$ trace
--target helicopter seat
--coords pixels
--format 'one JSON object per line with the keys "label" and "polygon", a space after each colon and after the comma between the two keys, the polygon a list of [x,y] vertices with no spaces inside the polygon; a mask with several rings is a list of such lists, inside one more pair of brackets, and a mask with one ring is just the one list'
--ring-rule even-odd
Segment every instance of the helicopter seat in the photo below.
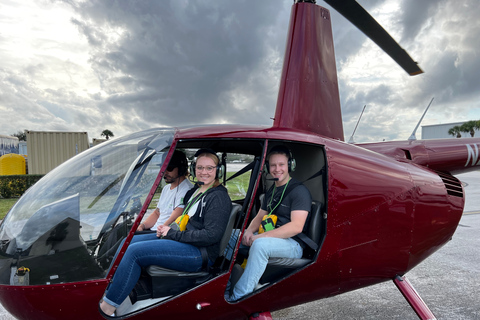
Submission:
{"label": "helicopter seat", "polygon": [[[133,304],[138,300],[150,298],[156,298],[179,294],[193,287],[210,279],[214,276],[212,270],[204,270],[197,272],[187,272],[164,268],[156,265],[151,265],[145,269],[145,271],[134,289],[130,295],[130,298]],[[231,212],[225,232],[220,242],[218,262],[223,259],[224,252],[232,233],[234,224],[237,216],[243,207],[239,204],[233,203]]]}

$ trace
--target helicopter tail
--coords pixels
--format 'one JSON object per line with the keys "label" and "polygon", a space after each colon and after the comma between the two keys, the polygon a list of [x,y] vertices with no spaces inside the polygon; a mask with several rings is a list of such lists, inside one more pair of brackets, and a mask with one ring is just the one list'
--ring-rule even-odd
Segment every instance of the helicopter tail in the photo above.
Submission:
{"label": "helicopter tail", "polygon": [[330,13],[327,9],[311,3],[295,3],[292,8],[281,80],[273,127],[296,129],[311,132],[335,139],[344,140],[334,49],[330,17]]}

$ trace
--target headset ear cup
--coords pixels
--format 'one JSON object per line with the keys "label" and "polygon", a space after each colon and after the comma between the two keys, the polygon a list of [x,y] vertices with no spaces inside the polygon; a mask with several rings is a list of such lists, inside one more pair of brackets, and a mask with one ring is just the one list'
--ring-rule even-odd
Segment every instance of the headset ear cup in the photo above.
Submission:
{"label": "headset ear cup", "polygon": [[196,162],[194,161],[192,161],[190,165],[190,175],[194,178],[196,177],[195,172]]}
{"label": "headset ear cup", "polygon": [[218,165],[217,167],[216,174],[216,178],[218,179],[222,179],[224,175],[224,172],[225,170],[223,165]]}
{"label": "headset ear cup", "polygon": [[188,160],[187,162],[186,157],[183,162],[182,160],[182,166],[181,164],[182,172],[181,176],[185,176],[187,174],[188,170]]}
{"label": "headset ear cup", "polygon": [[179,165],[178,168],[178,176],[180,177],[185,175],[185,167],[183,163]]}
{"label": "headset ear cup", "polygon": [[296,168],[296,160],[293,158],[292,157],[289,161],[289,170],[290,172],[294,172]]}
{"label": "headset ear cup", "polygon": [[270,173],[269,168],[269,161],[267,160],[265,161],[265,165],[264,169],[267,174],[268,174]]}

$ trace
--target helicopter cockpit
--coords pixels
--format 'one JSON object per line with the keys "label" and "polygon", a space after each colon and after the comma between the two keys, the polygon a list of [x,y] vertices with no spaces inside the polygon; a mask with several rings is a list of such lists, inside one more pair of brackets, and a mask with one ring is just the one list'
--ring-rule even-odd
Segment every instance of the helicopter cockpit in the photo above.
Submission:
{"label": "helicopter cockpit", "polygon": [[[66,162],[49,173],[36,184],[30,188],[11,210],[0,227],[0,267],[3,271],[0,283],[13,285],[20,281],[25,285],[39,285],[72,282],[104,278],[111,263],[112,254],[127,234],[146,197],[158,175],[162,164],[173,139],[173,131],[154,129],[106,142],[100,146],[92,148]],[[23,266],[29,269],[28,278],[18,276],[17,270]]]}
{"label": "helicopter cockpit", "polygon": [[[311,191],[315,215],[309,233],[320,248],[325,236],[326,202],[326,163],[325,150],[319,145],[254,138],[233,139],[229,138],[180,139],[175,136],[175,129],[151,129],[105,142],[80,154],[53,170],[27,191],[11,210],[0,227],[0,265],[1,273],[0,284],[36,286],[104,279],[112,275],[113,266],[121,261],[116,258],[127,237],[132,235],[134,225],[138,225],[154,209],[163,185],[163,172],[167,167],[165,161],[173,149],[183,151],[191,161],[198,148],[210,148],[217,151],[226,172],[221,182],[226,186],[233,205],[231,217],[221,245],[222,253],[209,271],[184,276],[174,271],[155,268],[145,268],[126,305],[117,311],[124,315],[152,306],[195,288],[206,282],[219,281],[224,285],[241,263],[244,257],[227,246],[233,229],[243,230],[253,218],[260,207],[262,196],[272,183],[263,167],[264,157],[269,146],[286,143],[295,155],[299,168],[292,174]],[[304,257],[297,261],[273,260],[262,281],[262,285],[271,285],[314,262],[319,253],[319,248],[306,250]],[[222,254],[225,249],[234,251],[234,255]]]}

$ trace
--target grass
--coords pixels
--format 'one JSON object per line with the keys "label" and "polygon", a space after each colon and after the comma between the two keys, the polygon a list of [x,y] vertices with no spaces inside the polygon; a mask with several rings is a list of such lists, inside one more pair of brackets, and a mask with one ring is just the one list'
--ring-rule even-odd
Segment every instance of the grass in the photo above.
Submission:
{"label": "grass", "polygon": [[11,198],[9,199],[0,199],[0,219],[4,219],[4,218],[12,206],[16,203],[18,199],[16,198]]}
{"label": "grass", "polygon": [[[227,188],[232,201],[242,199],[244,199],[247,191],[250,178],[250,174],[249,172],[239,176],[228,182],[226,186]],[[234,172],[227,172],[227,178],[236,173]]]}

